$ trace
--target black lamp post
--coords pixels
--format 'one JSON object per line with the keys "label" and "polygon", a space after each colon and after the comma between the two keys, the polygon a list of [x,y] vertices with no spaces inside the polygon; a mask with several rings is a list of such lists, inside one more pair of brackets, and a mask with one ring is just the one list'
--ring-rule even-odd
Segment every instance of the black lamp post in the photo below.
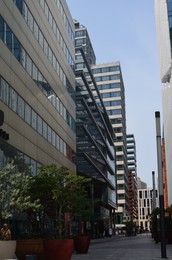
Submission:
{"label": "black lamp post", "polygon": [[161,258],[167,258],[166,253],[166,244],[165,237],[164,218],[164,194],[163,185],[162,166],[162,155],[161,142],[161,138],[160,119],[160,112],[158,111],[155,112],[156,126],[156,132],[157,150],[157,155],[158,173],[159,192],[159,199],[160,217],[160,230],[161,248]]}

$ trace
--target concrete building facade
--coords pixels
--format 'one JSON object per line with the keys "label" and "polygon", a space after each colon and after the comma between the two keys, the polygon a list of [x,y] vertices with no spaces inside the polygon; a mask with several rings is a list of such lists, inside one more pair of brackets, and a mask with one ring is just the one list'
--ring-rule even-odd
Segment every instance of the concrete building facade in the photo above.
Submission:
{"label": "concrete building facade", "polygon": [[[172,124],[171,120],[172,114],[172,79],[171,75],[172,69],[171,65],[172,59],[171,60],[172,36],[172,4],[171,0],[155,0],[155,14],[157,31],[158,47],[161,80],[163,84],[162,95],[163,117],[164,138],[165,146],[165,152],[167,180],[167,187],[166,192],[168,189],[168,205],[172,205],[172,159],[171,161],[172,155]],[[164,177],[164,182],[166,179]]]}
{"label": "concrete building facade", "polygon": [[129,205],[128,182],[128,175],[127,152],[126,129],[126,122],[125,99],[125,90],[122,75],[121,67],[119,62],[111,62],[113,63],[93,65],[91,68],[96,82],[103,100],[104,106],[105,106],[113,128],[115,133],[116,161],[117,186],[117,201],[118,207],[116,211],[116,223],[120,224],[126,221],[130,218],[129,213]]}
{"label": "concrete building facade", "polygon": [[136,223],[137,223],[138,215],[138,208],[137,189],[137,170],[136,151],[136,146],[135,139],[133,134],[127,134],[127,154],[128,172],[128,176],[129,194],[129,200],[130,218]]}
{"label": "concrete building facade", "polygon": [[[153,208],[153,192],[152,190],[147,188],[148,189],[138,189],[138,225],[141,230],[150,230],[151,224],[151,216],[150,216],[152,212]],[[158,207],[159,205],[158,191],[156,189],[155,194],[156,192],[155,197],[156,201],[155,202],[155,207]]]}
{"label": "concrete building facade", "polygon": [[1,129],[10,135],[8,140],[1,138],[0,147],[0,167],[2,168],[4,164],[9,158],[20,157],[22,163],[31,164],[33,172],[35,175],[40,164],[55,164],[59,166],[65,165],[71,172],[76,172],[75,158],[76,148],[75,120],[76,116],[75,95],[74,54],[74,24],[67,5],[65,1],[51,1],[42,0],[36,1],[32,0],[28,1],[21,0],[17,1],[2,0],[0,3],[0,99],[1,109],[4,114],[4,122]]}

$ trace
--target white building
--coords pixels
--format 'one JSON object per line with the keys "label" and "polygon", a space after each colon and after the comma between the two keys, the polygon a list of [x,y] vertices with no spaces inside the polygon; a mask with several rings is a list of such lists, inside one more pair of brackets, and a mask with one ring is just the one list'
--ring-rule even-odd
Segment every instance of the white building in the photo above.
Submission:
{"label": "white building", "polygon": [[123,81],[121,66],[119,62],[113,62],[111,63],[94,65],[91,67],[93,74],[98,87],[109,117],[116,136],[115,142],[116,152],[116,163],[117,185],[117,201],[118,207],[116,211],[117,218],[116,223],[120,224],[126,221],[130,218],[129,207],[128,181],[128,172],[127,155],[126,120],[125,94],[125,87]]}
{"label": "white building", "polygon": [[159,58],[160,64],[160,68],[161,80],[164,85],[162,90],[163,116],[164,136],[165,142],[166,164],[167,175],[168,197],[168,205],[172,205],[172,159],[171,161],[172,155],[172,119],[171,121],[172,115],[172,81],[171,74],[172,70],[171,63],[172,65],[171,54],[171,49],[172,45],[171,44],[172,36],[171,32],[172,28],[172,6],[170,0],[155,0],[155,11],[157,31],[158,45]]}
{"label": "white building", "polygon": [[[151,212],[152,214],[153,206],[153,191],[150,189],[138,189],[138,226],[142,229],[147,230],[145,229],[150,230],[150,224],[151,226],[150,217]],[[159,203],[158,197],[158,193],[156,189],[155,199],[156,197],[155,207],[158,207]]]}

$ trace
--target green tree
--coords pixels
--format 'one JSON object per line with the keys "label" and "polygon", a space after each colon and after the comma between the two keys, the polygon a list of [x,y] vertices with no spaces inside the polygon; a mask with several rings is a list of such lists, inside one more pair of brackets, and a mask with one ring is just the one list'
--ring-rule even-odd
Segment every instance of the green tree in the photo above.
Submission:
{"label": "green tree", "polygon": [[39,200],[42,206],[42,212],[43,226],[45,225],[44,221],[47,215],[48,216],[53,219],[54,218],[56,222],[56,233],[58,237],[62,237],[64,234],[64,214],[69,212],[70,216],[77,214],[81,214],[84,212],[84,208],[87,202],[87,194],[85,188],[86,183],[90,182],[90,179],[82,177],[83,176],[78,176],[70,172],[67,168],[63,167],[58,168],[58,167],[54,165],[40,167],[40,172],[34,177],[34,181],[31,188],[33,196]]}
{"label": "green tree", "polygon": [[0,171],[0,218],[3,219],[7,220],[8,219],[14,215],[14,213],[26,213],[29,211],[36,211],[41,206],[38,199],[33,201],[32,202],[29,190],[30,185],[33,180],[32,181],[32,176],[27,173],[18,171],[17,165],[15,165],[14,161],[11,162],[6,164],[4,168]]}

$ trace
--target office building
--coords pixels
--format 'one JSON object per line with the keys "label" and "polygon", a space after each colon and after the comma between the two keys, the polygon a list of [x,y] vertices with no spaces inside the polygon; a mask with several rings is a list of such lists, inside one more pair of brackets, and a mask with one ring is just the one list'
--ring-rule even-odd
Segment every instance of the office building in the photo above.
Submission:
{"label": "office building", "polygon": [[162,94],[163,118],[163,126],[164,132],[163,136],[165,144],[164,148],[165,153],[165,157],[162,158],[165,159],[164,166],[166,163],[166,169],[167,179],[164,176],[163,178],[165,182],[167,180],[167,183],[163,185],[165,186],[167,185],[166,193],[168,189],[168,205],[172,205],[172,171],[171,173],[172,165],[171,155],[172,153],[172,125],[171,121],[172,115],[172,80],[171,76],[172,66],[171,68],[172,61],[171,57],[172,39],[172,4],[171,0],[155,0],[155,14],[157,31],[158,49],[160,68],[161,81],[163,85]]}
{"label": "office building", "polygon": [[92,178],[92,186],[90,194],[93,200],[94,201],[99,200],[99,205],[93,207],[94,217],[94,222],[91,227],[92,231],[95,235],[102,235],[104,230],[110,226],[114,229],[114,215],[116,207],[116,187],[115,150],[114,141],[115,135],[110,121],[103,103],[102,99],[90,68],[90,64],[95,63],[95,56],[86,27],[85,27],[75,20],[75,58],[76,62],[75,66],[76,82],[76,129],[77,151],[76,161],[77,165],[77,174]]}
{"label": "office building", "polygon": [[76,172],[75,158],[76,148],[75,120],[76,116],[75,95],[74,53],[74,24],[68,8],[66,2],[58,0],[54,1],[50,0],[28,1],[21,0],[17,1],[12,1],[0,0],[0,101],[1,109],[4,114],[4,122],[1,126],[2,131],[7,134],[4,139],[1,135],[0,150],[0,166],[2,167],[9,158],[20,157],[22,163],[30,164],[32,167],[32,171],[35,175],[41,163],[45,165],[53,164],[60,166],[66,166],[71,172]]}
{"label": "office building", "polygon": [[[138,187],[138,224],[139,228],[143,231],[144,230],[149,230],[150,232],[151,224],[151,215],[153,208],[153,190],[147,188],[145,189],[139,189]],[[155,190],[155,208],[159,206],[159,203],[158,192],[159,191]]]}
{"label": "office building", "polygon": [[127,157],[128,171],[133,173],[134,176],[137,177],[137,169],[136,152],[136,145],[135,138],[133,134],[127,134]]}
{"label": "office building", "polygon": [[137,222],[138,214],[138,208],[137,189],[137,171],[136,152],[136,146],[135,139],[133,134],[127,134],[127,154],[128,172],[128,177],[129,195],[129,201],[130,217],[135,223]]}
{"label": "office building", "polygon": [[[78,22],[77,20],[74,20],[75,28],[75,47],[81,47],[82,45],[82,48],[86,57],[87,61],[89,65],[96,64],[96,58],[94,50],[90,39],[89,34],[86,27]],[[81,54],[79,49],[76,49],[75,56],[75,68],[77,69],[81,69],[85,67],[86,66],[83,60],[83,58]]]}
{"label": "office building", "polygon": [[126,127],[126,122],[125,99],[125,90],[122,75],[121,67],[119,62],[111,62],[113,63],[95,65],[91,66],[92,72],[98,87],[109,117],[116,137],[114,142],[116,149],[116,162],[117,184],[117,201],[118,207],[116,211],[116,223],[120,224],[130,219],[129,210],[128,180],[127,150]]}

